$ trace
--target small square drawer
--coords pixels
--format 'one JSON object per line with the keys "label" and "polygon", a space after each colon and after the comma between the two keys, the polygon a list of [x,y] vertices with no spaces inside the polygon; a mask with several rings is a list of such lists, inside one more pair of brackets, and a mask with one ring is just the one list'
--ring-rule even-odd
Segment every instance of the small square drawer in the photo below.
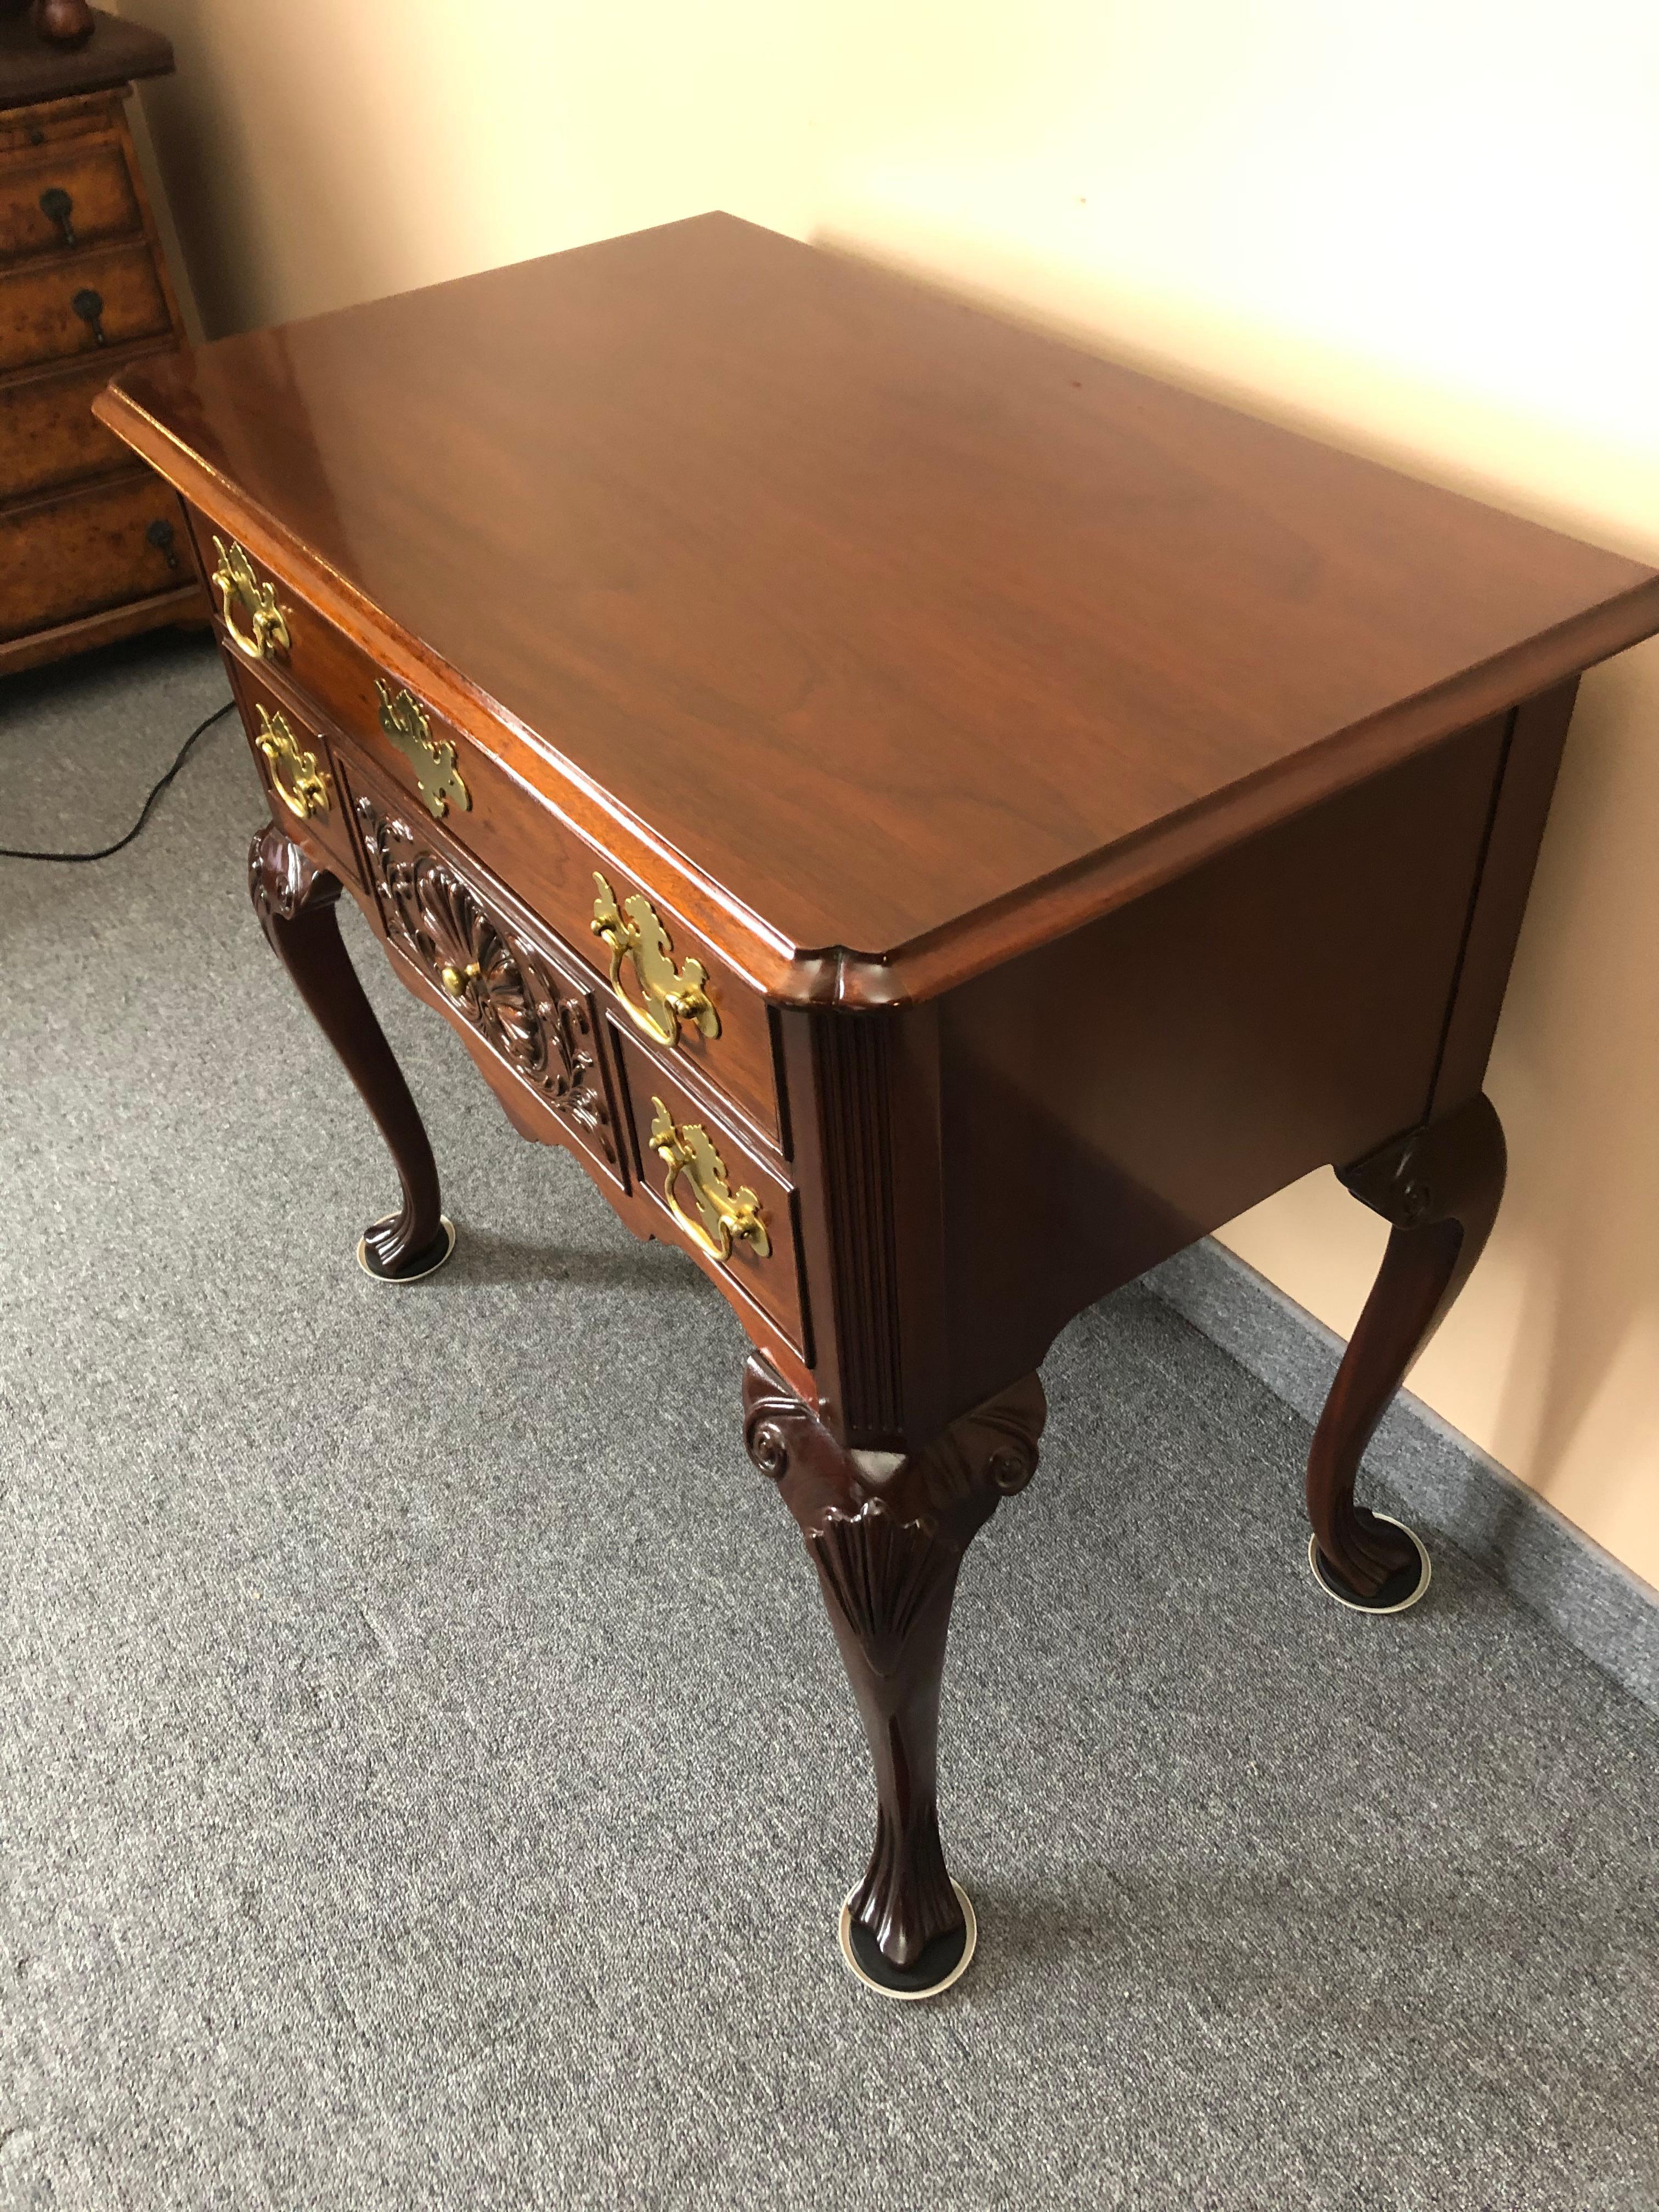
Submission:
{"label": "small square drawer", "polygon": [[362,881],[348,815],[349,803],[325,738],[286,702],[225,652],[228,671],[254,761],[272,805],[273,819],[331,872],[356,883]]}
{"label": "small square drawer", "polygon": [[736,1290],[772,1319],[804,1358],[811,1358],[800,1272],[793,1188],[715,1113],[683,1088],[653,1057],[617,1026],[613,1017],[612,1035],[619,1048],[642,1188],[665,1215],[665,1233],[684,1246],[725,1289]]}

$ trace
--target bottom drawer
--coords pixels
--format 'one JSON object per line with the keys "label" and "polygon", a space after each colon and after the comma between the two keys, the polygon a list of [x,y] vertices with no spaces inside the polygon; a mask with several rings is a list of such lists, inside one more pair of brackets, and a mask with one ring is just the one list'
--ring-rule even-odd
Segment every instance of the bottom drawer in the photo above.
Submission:
{"label": "bottom drawer", "polygon": [[40,501],[0,517],[0,641],[20,636],[119,605],[176,589],[194,580],[179,505],[170,487],[149,471],[118,482]]}

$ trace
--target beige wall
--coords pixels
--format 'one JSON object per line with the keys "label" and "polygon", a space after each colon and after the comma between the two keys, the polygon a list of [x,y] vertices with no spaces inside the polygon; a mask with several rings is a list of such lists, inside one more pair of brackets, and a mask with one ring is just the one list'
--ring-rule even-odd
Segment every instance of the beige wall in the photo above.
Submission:
{"label": "beige wall", "polygon": [[797,91],[805,78],[797,9],[769,0],[640,0],[624,10],[575,0],[495,0],[477,9],[445,0],[299,0],[254,9],[216,0],[123,0],[118,10],[162,29],[174,41],[179,72],[140,94],[204,323],[211,333],[308,313],[730,203],[775,228],[802,231],[810,217]]}
{"label": "beige wall", "polygon": [[[1419,472],[1659,563],[1659,14],[1641,0],[1400,0],[1386,9],[1306,0],[721,0],[617,10],[502,0],[473,15],[439,0],[355,7],[306,0],[253,16],[215,0],[138,0],[179,45],[180,77],[143,95],[195,286],[210,329],[294,315],[715,205],[902,262]],[[1586,679],[1490,1081],[1511,1137],[1511,1191],[1488,1256],[1413,1379],[1425,1398],[1650,1581],[1659,1578],[1659,647],[1646,647]],[[1231,1245],[1338,1329],[1352,1325],[1381,1246],[1382,1229],[1323,1174],[1255,1210],[1225,1232]]]}

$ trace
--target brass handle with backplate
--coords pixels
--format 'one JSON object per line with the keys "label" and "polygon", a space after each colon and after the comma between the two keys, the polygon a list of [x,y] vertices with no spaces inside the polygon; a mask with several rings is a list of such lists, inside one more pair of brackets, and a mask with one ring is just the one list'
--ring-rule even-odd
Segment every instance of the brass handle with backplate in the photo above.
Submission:
{"label": "brass handle with backplate", "polygon": [[[234,539],[228,545],[215,534],[212,541],[218,559],[210,580],[220,593],[223,620],[233,642],[245,657],[256,662],[290,651],[291,641],[285,616],[277,604],[274,584],[260,584],[246,551]],[[251,633],[240,629],[233,609],[241,606],[252,619]]]}
{"label": "brass handle with backplate", "polygon": [[[637,892],[618,904],[606,878],[596,870],[593,878],[599,892],[594,902],[591,931],[610,949],[610,980],[613,993],[638,1028],[659,1044],[677,1045],[681,1022],[693,1022],[706,1038],[715,1039],[721,1034],[719,1013],[706,992],[707,971],[699,961],[690,957],[678,969],[672,961],[672,942],[649,900]],[[622,987],[621,974],[623,961],[631,959],[645,1004],[636,1003]]]}
{"label": "brass handle with backplate", "polygon": [[380,702],[379,719],[382,731],[411,764],[422,802],[435,819],[443,819],[453,805],[459,812],[471,811],[471,799],[456,763],[456,747],[451,739],[432,738],[429,720],[421,703],[405,686],[394,694],[386,681],[376,679],[376,688]]}
{"label": "brass handle with backplate", "polygon": [[326,773],[319,765],[315,752],[302,746],[282,712],[272,714],[261,704],[256,708],[260,728],[253,743],[267,765],[271,787],[282,805],[300,821],[328,812],[329,806]]}
{"label": "brass handle with backplate", "polygon": [[[700,1249],[719,1262],[730,1258],[734,1241],[747,1242],[758,1257],[768,1258],[771,1251],[769,1237],[755,1192],[747,1187],[731,1190],[724,1163],[701,1123],[676,1124],[660,1098],[653,1097],[654,1114],[649,1141],[666,1170],[663,1196],[670,1212]],[[690,1186],[699,1218],[695,1219],[679,1205],[675,1188],[682,1176]]]}

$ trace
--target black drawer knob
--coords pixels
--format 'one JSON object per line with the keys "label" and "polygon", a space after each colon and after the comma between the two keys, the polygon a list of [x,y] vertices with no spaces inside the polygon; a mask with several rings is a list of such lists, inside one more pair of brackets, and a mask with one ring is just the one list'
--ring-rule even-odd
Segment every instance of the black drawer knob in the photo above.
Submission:
{"label": "black drawer knob", "polygon": [[100,322],[105,309],[102,296],[94,289],[86,287],[75,294],[70,303],[74,313],[91,326],[96,344],[102,345],[107,342]]}
{"label": "black drawer knob", "polygon": [[174,549],[175,526],[166,519],[157,518],[148,525],[145,533],[147,543],[165,555],[168,569],[176,572],[179,566],[179,557]]}
{"label": "black drawer knob", "polygon": [[72,248],[76,241],[72,219],[73,203],[70,193],[61,186],[53,185],[40,193],[39,204],[42,211],[58,228],[64,246]]}

